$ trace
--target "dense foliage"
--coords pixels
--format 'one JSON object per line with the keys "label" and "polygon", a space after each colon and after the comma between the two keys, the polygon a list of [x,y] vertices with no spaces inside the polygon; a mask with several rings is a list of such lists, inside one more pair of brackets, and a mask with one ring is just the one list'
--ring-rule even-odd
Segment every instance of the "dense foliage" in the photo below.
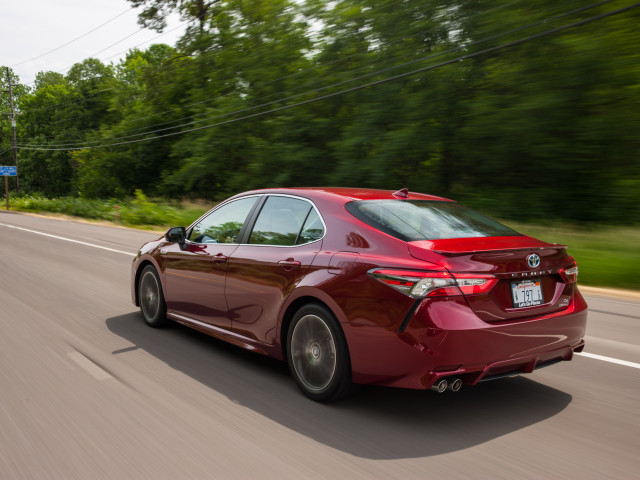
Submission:
{"label": "dense foliage", "polygon": [[[31,89],[17,85],[20,182],[23,190],[51,196],[68,195],[95,198],[125,197],[138,189],[155,196],[217,199],[252,187],[330,185],[410,189],[454,198],[501,216],[524,220],[554,218],[584,221],[640,224],[640,7],[602,18],[598,16],[632,5],[632,1],[604,1],[592,6],[586,1],[418,0],[210,0],[129,0],[141,9],[140,22],[161,31],[167,14],[175,10],[192,23],[176,46],[154,45],[143,51],[134,49],[116,66],[89,58],[75,65],[66,75],[42,71]],[[1,119],[0,153],[10,146],[10,127]],[[9,153],[4,152],[2,164],[11,164]]]}
{"label": "dense foliage", "polygon": [[25,212],[48,213],[67,215],[93,220],[102,220],[127,226],[150,227],[165,229],[174,225],[189,225],[207,211],[211,205],[203,202],[203,205],[181,202],[161,202],[150,200],[140,190],[136,190],[134,197],[123,201],[116,199],[90,199],[74,197],[63,197],[49,198],[39,194],[27,194],[15,195],[10,201],[12,209]]}

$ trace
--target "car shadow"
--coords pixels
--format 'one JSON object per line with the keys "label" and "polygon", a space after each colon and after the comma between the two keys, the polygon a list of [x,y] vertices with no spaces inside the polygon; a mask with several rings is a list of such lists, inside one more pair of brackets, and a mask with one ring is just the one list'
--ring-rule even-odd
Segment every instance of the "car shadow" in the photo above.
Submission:
{"label": "car shadow", "polygon": [[565,409],[573,398],[568,394],[537,382],[528,377],[516,377],[484,383],[474,387],[465,387],[458,393],[446,392],[440,395],[432,392],[375,387],[364,387],[351,397],[333,404],[319,404],[308,399],[297,389],[285,363],[249,352],[177,324],[167,329],[152,329],[146,326],[138,312],[106,319],[107,329],[135,345],[112,352],[117,355],[139,348],[211,389],[279,424],[333,448],[359,457],[373,459],[395,459],[424,457],[462,450],[494,439],[548,419]]}

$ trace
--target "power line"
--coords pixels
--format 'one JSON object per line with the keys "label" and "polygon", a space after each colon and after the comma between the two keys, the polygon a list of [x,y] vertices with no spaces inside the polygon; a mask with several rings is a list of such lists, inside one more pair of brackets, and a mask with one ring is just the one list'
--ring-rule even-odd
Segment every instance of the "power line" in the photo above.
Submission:
{"label": "power line", "polygon": [[[301,74],[339,63],[362,54],[361,51],[353,54],[343,57],[299,71],[256,85],[254,88],[265,86],[289,78],[297,76]],[[178,122],[192,117],[188,116],[179,119],[163,122],[149,126],[128,130],[121,133],[129,133]],[[181,106],[179,109],[184,110],[189,107],[199,105],[210,103],[227,97],[233,93],[227,94]],[[174,112],[176,110],[174,109],[138,117],[138,116],[129,117],[129,120],[140,120],[154,117]],[[521,0],[515,0],[509,3],[495,7],[470,17],[483,16],[493,11],[504,8],[519,2]],[[412,35],[406,36],[397,36],[390,39],[393,40],[389,45],[393,45],[414,37],[419,35],[423,35],[423,32],[419,32]],[[36,111],[54,109],[79,102],[83,100],[77,100],[48,107],[44,107],[40,109],[34,109],[29,111]],[[364,66],[344,73],[352,73],[364,70],[372,66],[366,65]],[[281,91],[262,97],[256,100],[265,99],[279,94],[286,93],[286,91]],[[225,67],[223,71],[231,69],[243,64],[247,62],[242,62]],[[202,119],[187,123],[187,124],[196,123],[209,120],[216,117],[209,117]],[[116,88],[111,86],[110,88],[100,90],[97,92],[105,92]],[[600,4],[608,3],[613,0],[606,0],[599,3]],[[393,58],[407,57],[406,53]],[[174,69],[161,72],[162,76]],[[160,75],[154,75],[150,79],[156,78]],[[72,119],[78,117],[67,117],[67,120]],[[124,91],[121,89],[116,89],[117,92]],[[88,98],[94,98],[99,95],[95,95]],[[72,144],[57,144],[60,145],[74,145]],[[441,52],[439,55],[450,52]],[[126,138],[124,137],[114,137],[117,138]],[[339,13],[346,9],[342,9]],[[211,53],[219,53],[219,51]],[[177,126],[184,126],[185,124]],[[204,54],[207,56],[210,54]],[[82,132],[77,133],[81,134]]]}
{"label": "power line", "polygon": [[[182,23],[177,26],[162,33],[146,41],[132,47],[128,49],[115,54],[105,58],[99,61],[105,61],[118,56],[124,53],[126,53],[140,46],[150,42],[158,38],[181,28],[186,25],[194,22],[199,20],[204,14],[201,15],[191,20]],[[129,35],[93,54],[86,58],[92,58],[116,45],[141,32],[146,29],[143,27]],[[98,92],[107,91],[115,89],[115,86],[110,88],[98,91]],[[65,73],[69,71],[75,64],[64,70]]]}
{"label": "power line", "polygon": [[136,7],[131,7],[100,25],[85,33],[80,36],[75,38],[64,44],[44,53],[29,59],[12,65],[11,68],[27,63],[40,58],[63,48],[83,38],[99,29],[115,20],[126,13],[135,8]]}
{"label": "power line", "polygon": [[628,11],[639,6],[640,2],[629,6],[595,16],[517,40],[445,61],[440,63],[365,84],[296,103],[249,115],[225,121],[177,132],[136,140],[101,145],[87,146],[72,148],[41,148],[19,147],[20,149],[31,150],[62,151],[101,148],[144,142],[197,131],[245,120],[319,101],[347,93],[378,85],[435,69],[472,58],[501,50],[554,34]]}
{"label": "power line", "polygon": [[[193,64],[200,62],[208,58],[225,50],[226,49],[219,49],[212,52],[206,53],[193,60]],[[45,107],[38,109],[34,109],[31,111],[37,111],[54,109],[71,104],[77,103],[83,101],[81,100],[58,104],[49,107]],[[179,65],[174,68],[171,68],[164,70],[157,75],[155,75],[149,78],[150,80],[157,78],[161,75],[165,75],[177,69],[182,67],[182,65]],[[88,98],[93,98],[97,97],[100,92],[105,92],[113,90],[122,91],[116,87],[111,87],[102,89],[95,92],[94,96]],[[242,61],[224,68],[226,70],[248,63],[248,61]],[[200,19],[202,15],[200,15],[192,20],[185,22],[178,27],[171,30],[172,31],[178,28],[183,25],[196,21]],[[337,12],[333,12],[338,14],[349,9],[351,7],[346,7]],[[378,8],[380,7],[376,7],[374,8],[370,8],[367,13]],[[392,4],[394,3],[384,4],[385,7],[394,5]],[[162,34],[153,38],[156,38],[170,32],[168,31]],[[72,66],[63,71],[66,72],[74,66]],[[107,60],[114,57],[112,56],[103,60]],[[140,44],[148,43],[148,41]],[[364,14],[359,15],[364,17]],[[115,56],[120,54],[116,54]]]}
{"label": "power line", "polygon": [[[104,62],[145,44],[153,41],[160,37],[164,36],[181,28],[190,23],[197,21],[202,15],[200,15],[194,19],[181,23],[175,27],[157,35],[128,49],[98,60]],[[144,28],[140,28],[140,29],[97,52],[86,58],[91,58],[126,40],[131,37],[138,34],[144,30]],[[63,75],[69,71],[76,64],[81,62],[77,62],[72,65],[64,69],[60,72],[54,72]],[[105,88],[107,89],[98,90],[96,93],[104,92],[116,89],[116,87]],[[85,36],[100,27],[97,28],[68,43],[70,43]],[[118,17],[131,10],[137,7],[133,7],[117,16]],[[25,83],[22,85],[28,85],[35,84],[35,80],[31,82]],[[102,27],[111,21],[115,20],[117,17],[116,17],[101,25]],[[52,50],[52,52],[58,49],[63,47],[59,47],[56,49]],[[19,65],[26,62],[22,62],[17,65]]]}
{"label": "power line", "polygon": [[[141,133],[126,135],[121,135],[111,139],[115,140],[136,137],[176,129],[238,114],[294,99],[303,96],[323,91],[370,77],[452,53],[531,28],[611,2],[613,0],[604,0],[599,2],[534,22],[534,23],[484,38],[471,43],[459,46],[440,52],[389,67],[315,89],[295,94],[257,105],[226,113],[194,120],[181,124],[154,130],[147,129],[180,121],[190,117],[187,117],[131,130],[126,130],[120,133],[129,133],[141,130],[146,130]],[[26,146],[68,146],[85,145],[99,143],[101,140],[65,143],[32,144],[22,143]],[[181,110],[189,106],[221,99],[229,95],[226,95],[184,106]],[[274,95],[281,94],[287,91],[275,93],[261,98],[268,98]],[[148,117],[141,117],[137,119],[143,119]],[[163,112],[168,113],[173,111]]]}
{"label": "power line", "polygon": [[10,146],[4,149],[5,150],[0,151],[0,156],[3,155],[8,152],[12,150],[12,148],[14,147]]}
{"label": "power line", "polygon": [[204,14],[204,13],[191,20],[184,22],[173,28],[165,31],[148,40],[147,40],[128,49],[115,54],[101,60],[104,61],[109,60],[122,54],[126,53],[135,48],[137,48],[145,44],[153,41],[160,37],[164,36],[172,32],[181,28],[185,25],[198,21]]}
{"label": "power line", "polygon": [[[451,49],[380,70],[312,90],[292,95],[272,101],[230,112],[161,129],[148,131],[138,134],[114,137],[113,140],[140,136],[170,130],[229,116],[265,107],[292,99],[326,90],[331,88],[367,78],[399,68],[437,57],[492,40],[536,26],[569,15],[610,2],[612,0],[605,0],[592,5],[561,14],[557,16],[539,21],[529,25],[505,32],[461,46],[455,47]],[[93,143],[99,143],[100,141],[81,142],[83,143],[52,144],[58,146],[64,146],[85,145]],[[142,128],[145,130],[162,124]],[[42,144],[35,145],[31,144],[30,146],[43,146]],[[181,119],[172,121],[163,123],[172,123]],[[43,145],[45,146],[53,145],[50,143]],[[122,132],[127,133],[136,129]],[[214,98],[216,100],[225,96]]]}
{"label": "power line", "polygon": [[[101,53],[122,42],[140,33],[144,30],[144,27],[128,35],[114,43],[89,56],[88,58],[93,58],[100,54]],[[66,71],[67,71],[73,67],[69,67]]]}
{"label": "power line", "polygon": [[[125,91],[114,86],[98,90],[91,96],[81,99],[30,110],[33,111],[43,111],[57,109],[61,107],[78,103],[93,98],[97,98],[101,92],[106,92],[114,90],[117,92]],[[263,86],[281,80],[295,76],[305,72],[313,70],[336,63],[342,62],[348,59],[361,54],[361,51],[335,60],[322,65],[317,65],[303,71],[296,72],[258,85]],[[496,10],[499,10],[519,2],[522,0],[514,0],[514,1],[488,9],[471,16],[471,18],[484,16]],[[220,49],[213,52],[203,54],[194,60],[190,66],[207,58],[213,55],[218,54],[226,49]],[[132,48],[136,48],[157,38],[179,28],[188,23],[198,20],[202,15],[192,20],[184,23],[175,28],[157,36]],[[213,102],[228,95],[225,95],[207,100],[196,102],[180,107],[181,110],[191,106]],[[158,74],[150,77],[146,80],[152,80],[182,67],[182,65],[179,65],[174,68],[170,68],[162,71]],[[423,34],[423,32],[419,32],[415,34],[407,36],[398,36],[391,39],[396,40],[393,44],[398,43],[410,38]],[[248,63],[248,61],[243,61],[223,68],[222,72],[239,66]],[[141,117],[133,117],[138,119],[142,119],[169,113],[173,111],[172,110]],[[338,15],[352,7],[347,6],[340,10],[331,12],[332,15]],[[101,60],[107,60],[126,52],[126,50]],[[587,8],[607,3],[613,0],[605,0]],[[367,9],[366,14],[367,14],[381,7],[375,7]],[[382,5],[386,7],[394,6],[393,2]],[[368,68],[367,66],[354,70],[359,71]],[[173,122],[164,122],[153,126],[157,126]],[[74,66],[69,66],[64,72],[69,70]],[[365,17],[365,13],[358,15],[361,17]],[[406,56],[405,53],[395,58]],[[198,78],[203,78],[209,75],[206,75]],[[547,21],[555,19],[547,19]],[[139,32],[135,32],[132,36]],[[120,43],[124,39],[116,43]],[[107,47],[103,51],[111,47]],[[174,121],[181,121],[181,119]],[[583,8],[576,11],[585,9]]]}

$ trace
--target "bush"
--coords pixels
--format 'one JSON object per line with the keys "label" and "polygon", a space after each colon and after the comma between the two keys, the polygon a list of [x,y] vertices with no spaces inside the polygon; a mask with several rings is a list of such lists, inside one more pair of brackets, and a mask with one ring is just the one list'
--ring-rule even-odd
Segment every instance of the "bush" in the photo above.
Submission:
{"label": "bush", "polygon": [[122,201],[116,199],[104,200],[88,199],[73,197],[63,197],[50,199],[40,194],[16,196],[12,196],[10,203],[12,209],[29,212],[47,212],[63,214],[91,219],[111,221],[130,226],[185,226],[191,223],[206,211],[204,208],[184,208],[164,202],[155,202],[148,199],[141,190],[136,190],[135,198]]}

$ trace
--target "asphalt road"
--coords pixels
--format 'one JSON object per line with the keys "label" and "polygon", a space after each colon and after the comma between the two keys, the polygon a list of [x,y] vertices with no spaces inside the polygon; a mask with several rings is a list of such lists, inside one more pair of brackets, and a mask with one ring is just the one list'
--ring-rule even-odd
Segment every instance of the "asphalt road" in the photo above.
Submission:
{"label": "asphalt road", "polygon": [[620,364],[584,356],[528,375],[464,388],[456,394],[365,387],[355,396],[337,404],[321,405],[306,399],[297,389],[284,364],[235,348],[180,326],[159,330],[147,328],[129,298],[130,261],[139,246],[157,234],[4,212],[0,214],[0,479],[259,479],[625,479],[640,478],[640,303],[589,296],[590,312],[586,352],[632,363]]}

